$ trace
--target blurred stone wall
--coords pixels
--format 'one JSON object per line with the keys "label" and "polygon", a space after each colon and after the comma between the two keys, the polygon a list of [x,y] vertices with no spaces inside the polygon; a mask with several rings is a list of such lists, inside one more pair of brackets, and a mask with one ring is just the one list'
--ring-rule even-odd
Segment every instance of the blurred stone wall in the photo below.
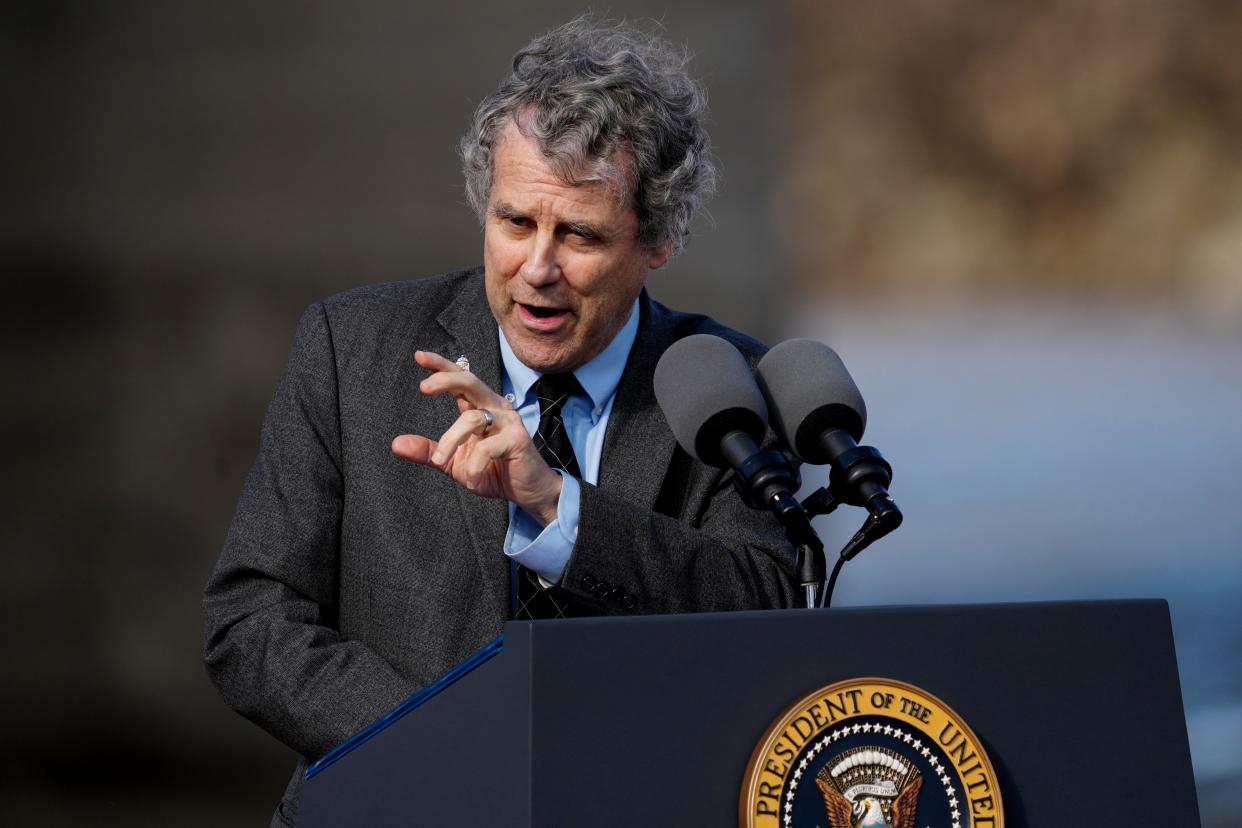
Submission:
{"label": "blurred stone wall", "polygon": [[971,299],[1039,295],[1085,301],[1159,303],[1181,307],[1212,325],[1242,327],[1242,26],[1242,5],[1214,0],[1172,3],[1105,0],[1048,0],[1036,3],[943,2],[825,3],[792,0],[789,9],[791,47],[789,127],[792,147],[781,175],[780,212],[800,285],[821,293]]}

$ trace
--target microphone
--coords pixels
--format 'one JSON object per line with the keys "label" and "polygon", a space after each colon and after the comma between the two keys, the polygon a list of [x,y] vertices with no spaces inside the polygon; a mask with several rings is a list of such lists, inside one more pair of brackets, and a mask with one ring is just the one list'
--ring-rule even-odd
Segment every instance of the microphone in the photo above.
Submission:
{"label": "microphone", "polygon": [[903,516],[886,489],[892,480],[892,468],[874,447],[858,445],[867,423],[864,399],[839,356],[828,346],[810,339],[793,339],[775,346],[761,359],[756,372],[758,383],[773,412],[772,426],[777,435],[803,462],[832,466],[831,489],[845,503],[866,507],[871,514],[866,528],[842,552],[846,560],[857,554],[863,546],[898,527]]}
{"label": "microphone", "polygon": [[686,452],[707,465],[732,468],[738,472],[739,491],[752,508],[776,508],[782,499],[791,500],[800,483],[797,473],[781,452],[761,451],[760,445],[767,430],[768,407],[745,358],[731,343],[717,336],[700,334],[686,337],[671,345],[658,361],[654,376],[654,387],[657,400],[678,442]]}
{"label": "microphone", "polygon": [[783,452],[759,448],[767,429],[768,407],[745,358],[730,342],[712,335],[692,335],[676,342],[661,356],[654,374],[655,396],[678,442],[686,452],[707,465],[733,468],[736,489],[750,508],[771,510],[784,528],[790,541],[798,547],[797,568],[808,608],[816,605],[817,592],[824,579],[823,546],[811,525],[810,516],[794,495],[801,483],[797,472]]}

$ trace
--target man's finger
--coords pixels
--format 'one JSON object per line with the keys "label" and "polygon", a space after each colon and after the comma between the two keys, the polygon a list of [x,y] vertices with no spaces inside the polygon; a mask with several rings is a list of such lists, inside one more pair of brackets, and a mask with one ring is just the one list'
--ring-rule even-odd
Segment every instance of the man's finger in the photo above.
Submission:
{"label": "man's finger", "polygon": [[466,443],[471,437],[481,435],[486,424],[486,419],[482,411],[474,410],[462,414],[439,439],[438,444],[433,451],[430,458],[432,463],[442,467],[451,458],[458,448]]}
{"label": "man's finger", "polygon": [[475,407],[499,408],[504,400],[472,373],[459,371],[439,371],[425,378],[420,384],[420,391],[429,396],[450,394],[460,399],[465,399]]}
{"label": "man's finger", "polygon": [[462,372],[462,368],[453,361],[445,357],[434,352],[424,351],[419,350],[414,353],[414,359],[420,366],[430,371],[439,371]]}
{"label": "man's finger", "polygon": [[391,450],[394,455],[415,462],[426,465],[432,464],[430,459],[436,448],[436,442],[419,435],[406,434],[395,437],[391,445]]}
{"label": "man's finger", "polygon": [[475,443],[465,461],[464,474],[468,486],[474,488],[478,486],[482,477],[490,463],[505,456],[511,449],[511,434],[503,432],[498,432],[493,429],[489,436]]}

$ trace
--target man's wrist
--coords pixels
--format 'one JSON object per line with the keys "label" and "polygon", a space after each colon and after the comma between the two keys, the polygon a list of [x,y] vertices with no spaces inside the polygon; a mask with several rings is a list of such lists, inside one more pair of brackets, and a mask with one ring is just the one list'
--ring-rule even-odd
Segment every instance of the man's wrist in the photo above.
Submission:
{"label": "man's wrist", "polygon": [[541,527],[546,527],[558,518],[558,505],[563,485],[563,476],[558,472],[551,469],[551,475],[553,479],[543,495],[538,502],[527,506],[523,506],[524,510],[534,518]]}

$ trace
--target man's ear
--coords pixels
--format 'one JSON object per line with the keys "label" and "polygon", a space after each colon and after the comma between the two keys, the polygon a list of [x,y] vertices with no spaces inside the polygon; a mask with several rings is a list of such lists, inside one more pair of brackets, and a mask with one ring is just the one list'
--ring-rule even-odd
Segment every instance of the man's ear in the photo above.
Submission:
{"label": "man's ear", "polygon": [[674,242],[670,240],[662,246],[651,251],[648,263],[649,268],[653,270],[659,269],[668,262],[672,255],[674,248]]}

